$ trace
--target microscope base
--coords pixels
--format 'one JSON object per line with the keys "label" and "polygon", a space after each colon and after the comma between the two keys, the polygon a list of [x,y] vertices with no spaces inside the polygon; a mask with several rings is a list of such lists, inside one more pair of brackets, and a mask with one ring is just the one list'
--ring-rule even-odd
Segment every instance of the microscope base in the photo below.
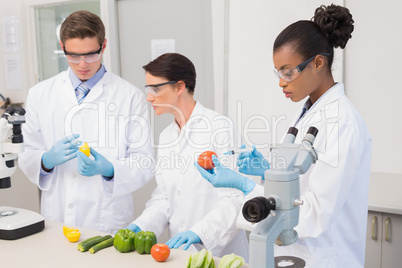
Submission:
{"label": "microscope base", "polygon": [[306,264],[306,263],[303,259],[292,256],[279,256],[275,257],[275,268],[287,267],[288,268],[304,268]]}
{"label": "microscope base", "polygon": [[0,209],[0,239],[7,240],[13,240],[17,239],[39,232],[43,230],[45,226],[45,221],[43,217],[39,214],[28,210],[18,208],[1,206]]}

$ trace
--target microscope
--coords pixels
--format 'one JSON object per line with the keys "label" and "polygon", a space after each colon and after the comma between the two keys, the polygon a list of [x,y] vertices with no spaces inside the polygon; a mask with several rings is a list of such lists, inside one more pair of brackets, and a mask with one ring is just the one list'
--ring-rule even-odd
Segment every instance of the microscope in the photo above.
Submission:
{"label": "microscope", "polygon": [[[0,189],[9,188],[11,187],[11,176],[16,170],[15,161],[17,158],[18,154],[24,151],[23,137],[22,133],[21,126],[25,121],[25,110],[21,107],[8,107],[0,119]],[[13,240],[38,232],[44,229],[44,218],[40,215],[31,211],[12,207],[0,206],[0,239]]]}
{"label": "microscope", "polygon": [[298,131],[295,127],[290,127],[283,143],[271,146],[270,150],[272,158],[275,159],[274,163],[265,173],[264,196],[255,197],[244,204],[242,211],[243,217],[249,222],[256,224],[250,235],[250,267],[257,268],[291,267],[300,268],[305,267],[305,261],[299,258],[288,256],[274,257],[274,243],[280,246],[287,246],[297,241],[298,237],[297,233],[293,228],[298,225],[299,217],[299,207],[303,202],[300,198],[300,192],[299,175],[306,173],[309,168],[318,159],[317,154],[313,146],[314,141],[318,131],[315,127],[310,127],[303,139],[301,144],[294,143]]}

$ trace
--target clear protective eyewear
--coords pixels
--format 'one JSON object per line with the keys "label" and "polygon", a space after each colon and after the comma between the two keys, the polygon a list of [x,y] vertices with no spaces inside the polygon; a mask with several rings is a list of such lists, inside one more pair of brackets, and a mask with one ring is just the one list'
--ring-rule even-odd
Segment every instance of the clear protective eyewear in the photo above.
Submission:
{"label": "clear protective eyewear", "polygon": [[100,59],[101,55],[102,48],[103,44],[102,43],[98,51],[81,54],[67,52],[65,49],[65,46],[63,46],[64,53],[66,57],[67,61],[73,63],[78,64],[83,60],[88,63],[92,63],[97,61]]}
{"label": "clear protective eyewear", "polygon": [[294,67],[289,68],[277,71],[274,67],[274,72],[276,76],[280,79],[283,79],[285,82],[289,83],[296,79],[299,75],[313,59],[319,55],[330,57],[330,53],[320,53],[308,59],[302,63]]}
{"label": "clear protective eyewear", "polygon": [[179,81],[171,81],[167,82],[153,85],[146,85],[144,86],[145,92],[150,94],[156,97],[159,95],[159,91],[160,91],[159,87],[169,84],[177,83]]}

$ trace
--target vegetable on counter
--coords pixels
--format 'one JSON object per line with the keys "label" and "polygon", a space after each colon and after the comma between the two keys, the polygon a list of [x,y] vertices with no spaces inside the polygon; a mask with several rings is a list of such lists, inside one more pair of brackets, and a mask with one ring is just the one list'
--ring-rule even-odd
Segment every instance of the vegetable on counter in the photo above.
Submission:
{"label": "vegetable on counter", "polygon": [[152,246],[151,251],[151,255],[156,261],[161,262],[162,262],[168,259],[170,255],[170,248],[165,244],[156,244]]}
{"label": "vegetable on counter", "polygon": [[128,229],[121,229],[115,234],[115,238],[113,244],[113,245],[116,249],[117,250],[122,253],[130,252],[135,250],[135,246],[134,242],[136,234],[132,231]]}
{"label": "vegetable on counter", "polygon": [[93,254],[102,249],[112,246],[114,242],[114,237],[112,237],[99,243],[90,248],[89,251],[92,255]]}
{"label": "vegetable on counter", "polygon": [[82,252],[88,251],[89,249],[99,243],[108,239],[112,237],[111,235],[108,235],[104,236],[96,236],[88,239],[78,244],[77,249]]}
{"label": "vegetable on counter", "polygon": [[66,226],[63,226],[63,234],[66,236],[67,233],[74,231],[79,232],[79,230],[75,228],[70,228]]}
{"label": "vegetable on counter", "polygon": [[70,242],[74,243],[78,241],[80,237],[81,233],[76,231],[73,231],[66,233],[66,235],[65,235]]}
{"label": "vegetable on counter", "polygon": [[135,234],[135,247],[136,251],[140,254],[150,254],[152,246],[156,244],[157,243],[157,239],[155,233],[150,231],[141,231]]}
{"label": "vegetable on counter", "polygon": [[201,251],[194,254],[189,257],[186,268],[216,268],[215,263],[213,259],[212,252],[205,250],[207,249],[202,249]]}
{"label": "vegetable on counter", "polygon": [[70,228],[65,226],[63,226],[63,233],[70,242],[77,242],[79,239],[81,234],[78,229],[74,228]]}
{"label": "vegetable on counter", "polygon": [[243,257],[236,255],[233,253],[228,255],[223,256],[219,264],[218,268],[238,268],[245,264],[245,261]]}

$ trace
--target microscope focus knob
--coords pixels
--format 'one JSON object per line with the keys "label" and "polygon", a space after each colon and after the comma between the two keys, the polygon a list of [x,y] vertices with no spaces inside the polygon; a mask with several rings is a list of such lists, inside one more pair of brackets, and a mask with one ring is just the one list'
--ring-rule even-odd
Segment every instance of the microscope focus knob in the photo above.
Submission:
{"label": "microscope focus knob", "polygon": [[242,213],[245,219],[250,222],[255,223],[259,222],[267,218],[271,211],[276,209],[276,201],[275,199],[271,197],[267,199],[267,198],[266,198],[262,196],[248,200],[244,205],[242,211]]}

